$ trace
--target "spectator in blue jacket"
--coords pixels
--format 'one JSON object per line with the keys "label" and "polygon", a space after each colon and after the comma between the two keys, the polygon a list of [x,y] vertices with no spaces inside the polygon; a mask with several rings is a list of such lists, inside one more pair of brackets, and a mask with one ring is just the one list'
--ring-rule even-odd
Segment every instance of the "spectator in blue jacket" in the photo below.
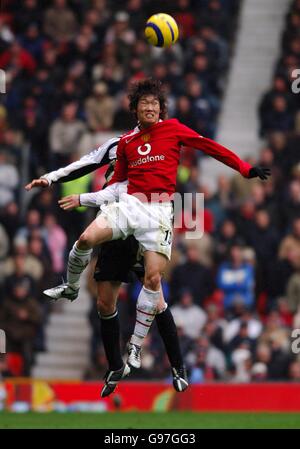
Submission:
{"label": "spectator in blue jacket", "polygon": [[251,264],[244,262],[243,257],[242,247],[235,245],[230,250],[230,255],[229,259],[221,264],[218,270],[217,277],[217,285],[219,289],[223,290],[224,294],[224,309],[228,311],[237,301],[242,303],[249,308],[253,306],[254,302],[254,269]]}

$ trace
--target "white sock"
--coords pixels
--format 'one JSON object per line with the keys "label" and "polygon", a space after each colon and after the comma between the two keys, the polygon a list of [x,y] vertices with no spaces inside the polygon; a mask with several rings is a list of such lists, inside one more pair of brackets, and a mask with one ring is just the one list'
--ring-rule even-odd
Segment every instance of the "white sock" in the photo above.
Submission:
{"label": "white sock", "polygon": [[86,250],[81,250],[77,248],[77,241],[75,243],[69,254],[67,269],[67,282],[71,287],[79,288],[80,284],[80,276],[88,264],[90,260],[92,252],[92,249]]}
{"label": "white sock", "polygon": [[141,346],[144,339],[147,335],[154,319],[157,311],[157,307],[160,297],[161,291],[153,291],[142,287],[142,288],[137,301],[136,316],[136,320],[134,332],[129,342],[136,345]]}

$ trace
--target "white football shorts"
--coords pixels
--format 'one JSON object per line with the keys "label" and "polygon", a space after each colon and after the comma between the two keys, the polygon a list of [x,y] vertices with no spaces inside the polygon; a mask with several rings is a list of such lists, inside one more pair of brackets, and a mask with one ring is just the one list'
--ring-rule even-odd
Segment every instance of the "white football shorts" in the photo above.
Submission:
{"label": "white football shorts", "polygon": [[113,232],[113,236],[112,240],[125,239],[132,234],[140,244],[143,252],[147,250],[163,254],[170,260],[173,234],[172,228],[173,220],[173,206],[171,202],[142,202],[135,196],[123,193],[120,197],[120,201],[100,206],[100,215],[106,219]]}

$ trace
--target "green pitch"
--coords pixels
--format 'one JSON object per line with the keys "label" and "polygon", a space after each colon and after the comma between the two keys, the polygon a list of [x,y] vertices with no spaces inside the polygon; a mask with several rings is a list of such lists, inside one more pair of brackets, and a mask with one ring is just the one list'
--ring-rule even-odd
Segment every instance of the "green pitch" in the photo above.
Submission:
{"label": "green pitch", "polygon": [[0,429],[95,429],[99,428],[104,429],[170,429],[174,428],[191,429],[293,429],[300,429],[300,413],[210,413],[180,412],[144,413],[138,412],[76,413],[32,413],[20,414],[5,412],[0,412]]}

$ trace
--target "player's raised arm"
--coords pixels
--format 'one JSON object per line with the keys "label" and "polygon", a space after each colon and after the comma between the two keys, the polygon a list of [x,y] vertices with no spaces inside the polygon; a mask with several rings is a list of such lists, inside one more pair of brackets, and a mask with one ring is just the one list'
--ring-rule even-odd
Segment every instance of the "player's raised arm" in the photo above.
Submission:
{"label": "player's raised arm", "polygon": [[239,158],[235,153],[211,139],[202,136],[186,126],[180,123],[178,127],[180,139],[182,144],[196,148],[211,156],[242,174],[245,178],[251,178],[258,177],[263,180],[266,180],[271,173],[269,168],[261,167],[255,167]]}
{"label": "player's raised arm", "polygon": [[81,177],[109,163],[113,159],[115,159],[117,146],[120,139],[119,137],[114,137],[105,142],[104,144],[76,161],[64,167],[46,174],[40,178],[32,181],[24,187],[26,190],[30,190],[34,187],[48,187],[53,183],[61,183],[70,181]]}

